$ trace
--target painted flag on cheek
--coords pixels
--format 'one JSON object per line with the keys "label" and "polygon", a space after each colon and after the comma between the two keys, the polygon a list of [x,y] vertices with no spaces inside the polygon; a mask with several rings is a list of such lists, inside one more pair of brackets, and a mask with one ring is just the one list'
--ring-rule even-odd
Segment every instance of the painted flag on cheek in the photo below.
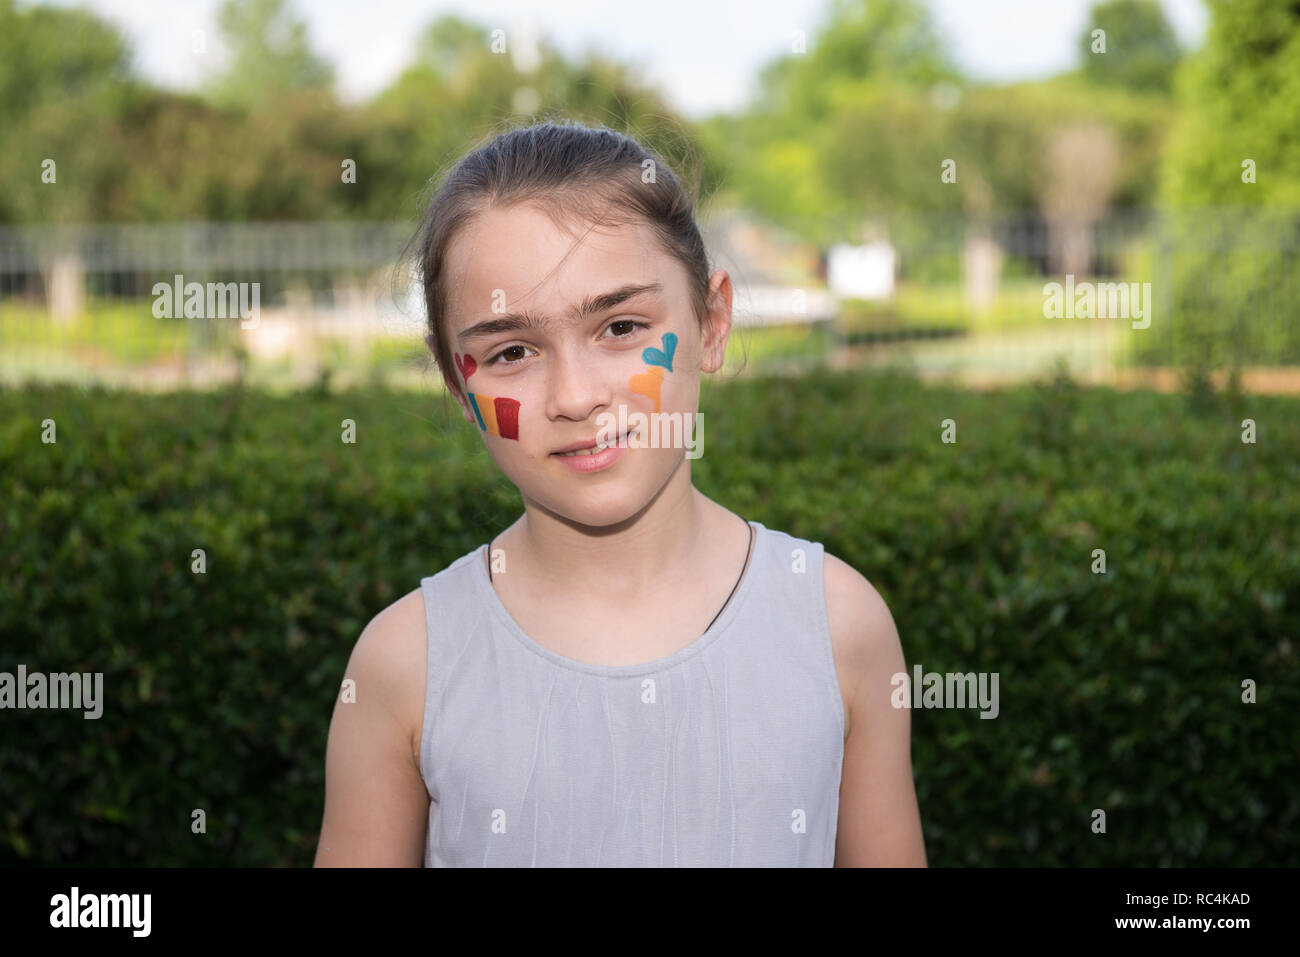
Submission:
{"label": "painted flag on cheek", "polygon": [[469,393],[469,398],[482,431],[502,438],[518,440],[520,401],[511,398],[486,396],[481,394]]}

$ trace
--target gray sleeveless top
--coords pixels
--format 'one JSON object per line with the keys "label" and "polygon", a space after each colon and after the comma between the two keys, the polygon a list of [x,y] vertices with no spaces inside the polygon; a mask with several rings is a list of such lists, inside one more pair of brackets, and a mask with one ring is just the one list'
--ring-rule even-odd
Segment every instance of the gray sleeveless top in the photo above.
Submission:
{"label": "gray sleeveless top", "polygon": [[640,665],[606,666],[582,663],[558,654],[525,635],[490,584],[486,543],[420,583],[426,607],[428,668],[419,764],[430,798],[424,866],[703,866],[833,866],[843,754],[844,708],[834,667],[822,583],[823,546],[750,522],[755,532],[749,566],[721,614],[699,639],[668,657]]}

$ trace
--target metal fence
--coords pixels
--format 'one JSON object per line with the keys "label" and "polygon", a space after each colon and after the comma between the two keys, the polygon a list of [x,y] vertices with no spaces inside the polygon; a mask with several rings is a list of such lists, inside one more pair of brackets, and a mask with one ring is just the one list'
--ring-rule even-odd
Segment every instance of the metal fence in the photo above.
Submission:
{"label": "metal fence", "polygon": [[[1190,367],[1241,370],[1245,385],[1288,391],[1300,365],[1300,211],[1231,208],[1158,212],[1151,210],[1053,220],[1025,214],[899,214],[840,231],[856,242],[818,249],[738,212],[705,216],[701,225],[712,257],[733,276],[736,324],[728,362],[754,372],[827,363],[843,368],[898,363],[926,375],[995,382],[1042,376],[1063,363],[1075,377],[1101,382],[1160,381]],[[436,383],[423,342],[423,304],[411,278],[395,265],[414,228],[408,223],[325,222],[0,227],[0,380],[59,380],[156,389],[211,386],[241,377],[296,386],[327,374],[339,379],[381,378],[394,382]],[[854,268],[878,273],[870,294],[853,293]]]}

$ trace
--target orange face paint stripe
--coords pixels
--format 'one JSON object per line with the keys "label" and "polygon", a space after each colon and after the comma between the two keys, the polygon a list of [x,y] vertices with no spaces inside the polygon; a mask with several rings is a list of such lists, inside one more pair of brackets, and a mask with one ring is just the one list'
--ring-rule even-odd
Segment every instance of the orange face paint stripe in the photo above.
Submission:
{"label": "orange face paint stripe", "polygon": [[468,397],[481,430],[486,430],[483,418],[479,410],[475,394],[473,393],[468,393]]}
{"label": "orange face paint stripe", "polygon": [[498,427],[495,412],[494,401],[493,397],[480,395],[478,404],[480,415],[484,423],[485,430],[492,435],[499,435]]}

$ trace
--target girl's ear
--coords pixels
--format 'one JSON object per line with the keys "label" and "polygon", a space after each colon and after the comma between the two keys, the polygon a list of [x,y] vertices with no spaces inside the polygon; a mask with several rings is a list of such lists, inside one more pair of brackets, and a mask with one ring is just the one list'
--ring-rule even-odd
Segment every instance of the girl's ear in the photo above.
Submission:
{"label": "girl's ear", "polygon": [[710,373],[719,371],[725,363],[726,346],[732,329],[732,305],[733,291],[729,276],[724,269],[717,269],[711,278],[706,300],[707,304],[701,335],[702,359],[702,371]]}

